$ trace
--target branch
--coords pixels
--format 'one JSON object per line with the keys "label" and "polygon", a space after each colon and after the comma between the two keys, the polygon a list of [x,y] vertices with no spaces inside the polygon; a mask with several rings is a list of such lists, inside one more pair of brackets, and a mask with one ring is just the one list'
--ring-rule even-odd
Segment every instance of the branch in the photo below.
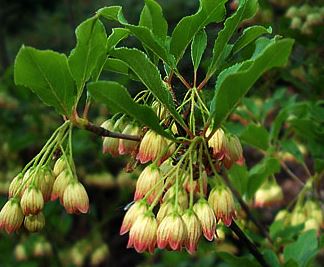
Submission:
{"label": "branch", "polygon": [[280,163],[282,167],[290,177],[297,181],[301,186],[305,186],[305,183],[297,176],[291,171],[284,161],[280,160]]}
{"label": "branch", "polygon": [[102,127],[95,125],[92,123],[88,121],[87,124],[84,125],[84,129],[94,133],[97,135],[105,137],[110,137],[114,138],[130,140],[135,141],[139,141],[142,139],[139,137],[141,136],[124,134],[116,132],[112,132]]}
{"label": "branch", "polygon": [[266,261],[265,260],[263,256],[258,249],[255,244],[251,241],[249,239],[234,221],[233,220],[231,224],[229,227],[239,238],[246,246],[250,252],[263,267],[270,267]]}

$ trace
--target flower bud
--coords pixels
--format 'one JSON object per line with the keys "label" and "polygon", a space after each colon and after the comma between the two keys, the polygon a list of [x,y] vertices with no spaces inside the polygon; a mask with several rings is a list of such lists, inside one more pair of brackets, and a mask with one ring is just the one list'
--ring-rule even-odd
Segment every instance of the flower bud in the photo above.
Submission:
{"label": "flower bud", "polygon": [[[207,175],[205,171],[204,171],[199,179],[195,180],[192,181],[192,190],[191,187],[190,176],[187,177],[184,182],[184,187],[187,192],[190,193],[190,191],[194,191],[192,192],[199,194],[201,193],[201,190],[205,196],[207,193]],[[201,181],[199,180],[202,180],[202,184],[203,186],[202,190],[200,189]]]}
{"label": "flower bud", "polygon": [[129,236],[129,240],[127,245],[127,249],[128,248],[134,247],[137,252],[141,253],[145,251],[150,251],[148,252],[153,253],[156,245],[156,239],[157,223],[153,213],[149,213],[151,214],[141,214],[135,221],[130,230]]}
{"label": "flower bud", "polygon": [[[139,142],[137,141],[128,140],[124,139],[120,139],[119,142],[119,154],[122,155],[127,154],[131,154],[135,152],[136,151],[139,144]],[[140,134],[141,129],[134,125],[130,124],[126,126],[122,133],[124,134],[131,135],[135,135],[135,136]]]}
{"label": "flower bud", "polygon": [[136,184],[136,190],[134,195],[134,199],[135,201],[141,199],[151,190],[152,190],[148,196],[147,201],[150,203],[152,203],[162,189],[163,185],[162,177],[159,169],[156,165],[152,164],[146,167],[142,172],[139,177]]}
{"label": "flower bud", "polygon": [[[157,221],[159,225],[163,219],[168,215],[174,212],[174,203],[173,201],[169,199],[161,204],[159,210],[157,214]],[[180,208],[181,210],[181,207]]]}
{"label": "flower bud", "polygon": [[255,198],[255,206],[258,207],[274,206],[283,201],[283,193],[281,187],[275,182],[266,182],[256,191]]}
{"label": "flower bud", "polygon": [[[178,203],[181,209],[184,210],[188,208],[188,195],[184,189],[183,188],[179,188],[178,191]],[[174,185],[170,187],[164,195],[163,197],[163,201],[172,200],[175,198],[176,194],[176,185]]]}
{"label": "flower bud", "polygon": [[297,7],[295,6],[291,6],[287,11],[285,16],[288,18],[294,19],[293,18],[299,15],[297,14],[299,13]]}
{"label": "flower bud", "polygon": [[291,215],[290,224],[293,226],[299,225],[304,223],[306,219],[306,217],[302,209],[300,208],[296,208],[292,213]]}
{"label": "flower bud", "polygon": [[68,214],[69,213],[75,213],[77,214],[81,212],[82,213],[87,213],[89,209],[89,199],[86,191],[84,187],[81,183],[77,182],[71,182],[66,188],[64,192],[63,199],[63,204]]}
{"label": "flower bud", "polygon": [[32,167],[30,168],[29,168],[26,172],[23,177],[22,184],[24,184],[24,187],[20,193],[20,196],[22,196],[24,192],[30,185],[32,181],[32,180],[36,174],[36,168]]}
{"label": "flower bud", "polygon": [[215,233],[216,225],[216,218],[214,213],[208,202],[205,199],[201,198],[198,202],[194,204],[193,209],[197,216],[201,224],[203,232],[204,235],[207,240],[212,241],[214,237]]}
{"label": "flower bud", "polygon": [[316,219],[312,218],[308,218],[305,222],[304,228],[303,231],[305,232],[309,230],[314,230],[318,233],[320,230],[320,225]]}
{"label": "flower bud", "polygon": [[227,136],[227,142],[225,150],[224,160],[223,161],[224,165],[228,170],[232,165],[232,164],[236,162],[237,164],[241,165],[244,163],[243,150],[240,142],[237,136],[233,135],[229,135],[231,136]]}
{"label": "flower bud", "polygon": [[7,201],[7,202],[3,207],[0,212],[0,228],[4,229],[8,234],[13,232],[19,229],[23,221],[24,217],[22,210],[20,206],[19,201],[17,198],[12,198]]}
{"label": "flower bud", "polygon": [[230,226],[230,225],[232,221],[236,216],[235,204],[234,201],[233,196],[231,192],[229,189],[222,185],[216,187],[211,191],[209,196],[208,201],[215,213],[217,221],[221,219],[226,226]]}
{"label": "flower bud", "polygon": [[300,29],[302,25],[302,21],[301,18],[297,17],[295,17],[291,20],[290,27],[290,28],[294,30],[299,29]]}
{"label": "flower bud", "polygon": [[109,249],[107,245],[105,244],[103,244],[101,245],[95,249],[91,255],[90,261],[90,265],[93,266],[97,266],[101,264],[108,258],[109,254]]}
{"label": "flower bud", "polygon": [[63,195],[66,188],[69,183],[73,178],[69,170],[67,169],[64,170],[64,171],[60,173],[60,174],[56,179],[53,185],[51,196],[51,200],[53,201],[59,198],[62,204],[63,199]]}
{"label": "flower bud", "polygon": [[290,217],[290,213],[286,210],[280,210],[277,214],[274,219],[274,221],[283,221],[283,222],[285,225],[288,221]]}
{"label": "flower bud", "polygon": [[183,220],[180,215],[176,212],[170,214],[163,219],[159,226],[157,230],[157,244],[160,249],[169,248],[173,250],[178,250],[180,251],[184,244],[187,239],[188,235],[186,226]]}
{"label": "flower bud", "polygon": [[[154,161],[156,158],[161,156],[163,157],[159,160],[159,164],[160,164],[169,157],[171,152],[164,152],[168,144],[165,138],[151,130],[149,130],[144,136],[140,144],[139,151],[136,157],[136,159],[140,161],[143,165],[144,164],[150,161]],[[165,153],[165,155],[160,155],[163,153]]]}
{"label": "flower bud", "polygon": [[[208,142],[208,146],[212,148],[212,154],[215,159],[222,160],[224,156],[225,152],[225,149],[227,145],[227,139],[225,135],[223,130],[220,128],[216,130],[216,131],[213,135],[209,140]],[[206,136],[209,136],[212,131],[211,129],[208,129],[206,133]]]}
{"label": "flower bud", "polygon": [[16,245],[16,246],[14,250],[15,259],[18,261],[26,261],[28,258],[25,246],[23,244],[20,244]]}
{"label": "flower bud", "polygon": [[53,173],[55,177],[57,177],[67,168],[67,164],[66,160],[64,156],[62,156],[57,160],[56,161],[53,169]]}
{"label": "flower bud", "polygon": [[42,212],[40,212],[36,215],[29,215],[25,217],[24,222],[24,227],[30,232],[37,232],[41,230],[42,230],[45,225],[45,218]]}
{"label": "flower bud", "polygon": [[148,209],[147,203],[144,201],[136,201],[127,211],[124,217],[120,230],[120,235],[122,235],[128,232],[134,223],[137,218],[141,215],[145,213]]}
{"label": "flower bud", "polygon": [[24,192],[21,199],[21,207],[24,214],[24,215],[28,215],[32,214],[33,215],[37,214],[43,209],[44,205],[44,201],[43,196],[40,190],[34,186],[29,186]]}
{"label": "flower bud", "polygon": [[186,226],[187,230],[187,238],[185,242],[185,245],[187,250],[190,254],[194,254],[196,251],[198,242],[201,236],[202,232],[202,230],[201,225],[197,216],[192,210],[187,210],[182,216],[182,218]]}
{"label": "flower bud", "polygon": [[[118,156],[119,154],[118,148],[119,146],[119,138],[105,137],[103,139],[103,154],[109,153],[110,154],[113,156]],[[119,132],[118,128],[119,127],[115,126],[115,121],[112,119],[110,119],[106,121],[100,126],[102,127],[109,131],[118,132]]]}
{"label": "flower bud", "polygon": [[52,171],[48,167],[44,167],[39,171],[37,181],[40,191],[41,191],[45,202],[49,201],[51,198],[51,196],[53,185],[55,181],[55,177]]}
{"label": "flower bud", "polygon": [[21,174],[19,174],[11,181],[8,192],[9,198],[14,197],[18,191],[22,183],[23,177]]}

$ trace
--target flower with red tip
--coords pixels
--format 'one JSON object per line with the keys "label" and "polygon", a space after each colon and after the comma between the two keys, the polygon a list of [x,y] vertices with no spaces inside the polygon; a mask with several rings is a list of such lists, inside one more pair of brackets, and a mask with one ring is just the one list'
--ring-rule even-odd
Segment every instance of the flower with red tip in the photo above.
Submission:
{"label": "flower with red tip", "polygon": [[182,218],[186,226],[187,230],[187,238],[185,241],[185,246],[187,250],[190,254],[194,254],[195,253],[197,249],[197,245],[202,233],[202,230],[200,222],[197,216],[193,210],[187,210],[182,216]]}
{"label": "flower with red tip", "polygon": [[255,196],[255,207],[260,207],[273,206],[278,204],[282,202],[283,200],[283,192],[280,186],[275,182],[266,182],[256,191]]}
{"label": "flower with red tip", "polygon": [[137,218],[142,214],[143,214],[148,210],[148,206],[146,202],[141,200],[142,201],[136,201],[127,211],[124,217],[120,230],[120,235],[122,235],[128,232],[134,223]]}
{"label": "flower with red tip", "polygon": [[[118,150],[120,155],[128,154],[132,154],[137,151],[137,148],[139,144],[139,142],[137,141],[122,139],[120,139],[119,142],[119,146]],[[122,133],[128,135],[133,135],[135,136],[140,134],[141,130],[138,126],[131,124],[130,124],[126,126]]]}
{"label": "flower with red tip", "polygon": [[69,183],[64,192],[63,199],[63,205],[68,213],[77,213],[75,214],[82,213],[87,213],[89,209],[89,199],[86,191],[84,187],[80,182],[74,181],[70,183]]}
{"label": "flower with red tip", "polygon": [[[119,154],[118,148],[119,146],[119,138],[105,137],[103,139],[103,150],[102,148],[103,154],[109,153],[113,156],[118,156]],[[109,131],[118,132],[118,130],[116,126],[115,125],[115,121],[112,119],[110,119],[106,121],[100,126]]]}
{"label": "flower with red tip", "polygon": [[0,212],[0,229],[4,229],[8,234],[13,232],[19,229],[21,226],[23,222],[24,216],[18,198],[11,198],[3,207]]}
{"label": "flower with red tip", "polygon": [[28,215],[32,214],[33,215],[37,214],[43,209],[44,205],[44,201],[42,193],[39,189],[34,186],[29,186],[24,192],[22,196],[20,204],[24,215]]}
{"label": "flower with red tip", "polygon": [[11,182],[9,187],[8,194],[9,198],[14,197],[18,191],[21,185],[23,180],[23,176],[20,174],[18,174]]}
{"label": "flower with red tip", "polygon": [[[216,131],[211,137],[208,141],[208,145],[211,149],[212,147],[212,155],[215,159],[222,160],[225,154],[225,149],[227,146],[227,139],[224,132],[221,128],[220,128],[216,130]],[[210,129],[208,129],[206,133],[206,136],[210,136],[208,135],[213,131]]]}
{"label": "flower with red tip", "polygon": [[36,215],[29,215],[25,217],[24,221],[24,225],[26,229],[30,232],[37,232],[41,230],[42,230],[45,225],[45,218],[42,212],[40,212]]}
{"label": "flower with red tip", "polygon": [[57,159],[54,165],[53,172],[54,176],[57,177],[67,168],[67,164],[66,159],[64,156],[62,156],[58,159]]}
{"label": "flower with red tip", "polygon": [[37,181],[40,191],[41,191],[45,202],[49,201],[51,199],[51,195],[54,182],[55,182],[55,178],[54,174],[51,170],[51,169],[47,167],[42,167],[44,168],[41,168],[37,176]]}
{"label": "flower with red tip", "polygon": [[[168,215],[174,212],[174,201],[169,199],[161,204],[159,210],[157,214],[157,221],[159,225],[163,219]],[[181,209],[180,205],[179,208]]]}
{"label": "flower with red tip", "polygon": [[213,210],[210,206],[206,199],[201,198],[194,204],[193,209],[197,216],[201,224],[203,233],[206,239],[210,241],[212,241],[215,235],[216,227],[216,218]]}
{"label": "flower with red tip", "polygon": [[226,145],[224,158],[223,161],[224,165],[227,169],[231,168],[232,164],[235,163],[240,164],[238,165],[243,165],[244,163],[243,150],[240,141],[237,136],[233,135],[229,135],[228,137],[227,135],[227,141]]}
{"label": "flower with red tip", "polygon": [[63,195],[66,188],[69,183],[69,182],[73,180],[73,177],[71,173],[68,169],[65,169],[64,171],[60,173],[60,174],[56,179],[53,185],[51,196],[51,200],[53,201],[59,198],[61,203],[63,202]]}
{"label": "flower with red tip", "polygon": [[146,251],[153,253],[156,245],[157,229],[157,223],[153,213],[151,212],[149,213],[141,214],[135,221],[130,230],[129,235],[129,240],[127,245],[127,249],[133,247],[139,253]]}
{"label": "flower with red tip", "polygon": [[226,187],[222,185],[219,185],[214,188],[211,191],[209,196],[208,201],[215,213],[217,221],[221,219],[226,226],[230,226],[232,221],[232,219],[236,218],[236,215],[235,204],[233,196],[230,190]]}
{"label": "flower with red tip", "polygon": [[174,212],[165,217],[160,224],[157,231],[157,244],[160,249],[169,248],[173,250],[181,250],[184,245],[186,240],[187,240],[188,235],[186,226],[183,220],[179,214],[180,213]]}
{"label": "flower with red tip", "polygon": [[[168,143],[166,139],[160,135],[151,130],[149,130],[144,136],[140,144],[139,151],[136,157],[136,159],[140,161],[143,165],[144,164],[150,161],[154,161],[156,158],[161,157],[161,158],[158,163],[159,164],[160,164],[165,160],[172,154],[172,150],[166,151],[165,150],[168,145]],[[161,154],[164,153],[164,155]]]}
{"label": "flower with red tip", "polygon": [[161,173],[159,169],[155,164],[151,164],[146,167],[142,172],[139,177],[136,184],[136,190],[134,195],[134,199],[135,201],[141,199],[150,191],[149,196],[148,194],[147,199],[148,203],[152,203],[157,196],[160,192],[163,186],[162,178]]}

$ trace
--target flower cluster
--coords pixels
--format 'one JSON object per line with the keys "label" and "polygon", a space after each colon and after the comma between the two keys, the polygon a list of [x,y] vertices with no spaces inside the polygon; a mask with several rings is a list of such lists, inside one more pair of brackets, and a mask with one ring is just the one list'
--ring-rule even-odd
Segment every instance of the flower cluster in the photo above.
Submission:
{"label": "flower cluster", "polygon": [[260,208],[268,206],[274,206],[280,204],[283,200],[283,195],[282,188],[277,184],[275,180],[270,180],[272,181],[267,181],[261,185],[261,187],[256,191],[255,196],[255,202],[254,206],[256,207],[260,207]]}
{"label": "flower cluster", "polygon": [[275,221],[282,221],[286,225],[293,225],[291,226],[303,225],[303,231],[314,230],[318,233],[320,233],[320,229],[324,227],[324,220],[323,212],[319,204],[313,200],[310,199],[304,202],[299,202],[294,208],[291,213],[286,210],[282,210],[275,216]]}
{"label": "flower cluster", "polygon": [[[220,222],[229,227],[236,216],[236,207],[234,198],[231,191],[222,181],[217,172],[222,166],[229,168],[235,163],[243,163],[243,157],[241,144],[236,136],[226,135],[223,130],[219,129],[211,137],[208,143],[202,138],[195,138],[186,148],[181,143],[178,147],[170,141],[149,130],[144,136],[139,146],[139,151],[136,157],[141,163],[153,161],[143,169],[137,181],[134,197],[134,202],[127,211],[123,220],[120,230],[121,235],[129,233],[128,249],[132,247],[139,253],[146,251],[153,253],[156,247],[161,249],[178,250],[184,248],[191,254],[195,253],[199,241],[202,235],[211,242],[217,235],[215,226]],[[209,131],[206,135],[213,133]],[[158,204],[159,208],[155,209]]]}
{"label": "flower cluster", "polygon": [[89,208],[89,201],[88,196],[82,184],[79,183],[66,158],[63,156],[55,162],[53,170],[47,165],[30,167],[25,173],[17,175],[12,181],[9,188],[9,199],[0,212],[0,227],[7,231],[6,232],[11,233],[19,229],[23,223],[26,229],[31,232],[41,231],[45,224],[45,218],[42,211],[45,203],[51,200],[53,201],[59,198],[61,203],[65,208],[68,213],[86,213]]}

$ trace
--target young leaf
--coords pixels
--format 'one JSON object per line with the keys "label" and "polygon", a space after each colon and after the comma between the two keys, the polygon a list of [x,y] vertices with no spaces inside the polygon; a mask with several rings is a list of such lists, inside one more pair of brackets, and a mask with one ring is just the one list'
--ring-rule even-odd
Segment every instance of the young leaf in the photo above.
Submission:
{"label": "young leaf", "polygon": [[[164,18],[161,6],[154,0],[145,0],[145,6],[142,13],[140,22],[141,21],[145,21],[144,23],[140,23],[141,26],[145,26],[152,30],[153,34],[158,37],[162,40],[165,40],[167,35],[168,27],[167,21]],[[144,18],[145,15],[145,20]]]}
{"label": "young leaf", "polygon": [[162,80],[159,71],[156,66],[152,63],[144,53],[139,50],[135,49],[119,48],[112,51],[111,55],[125,62],[129,67],[137,76],[141,81],[152,93],[169,111],[178,122],[184,126],[185,124],[182,118],[175,108],[171,94],[167,89]]}
{"label": "young leaf", "polygon": [[249,124],[240,135],[240,139],[250,145],[265,151],[266,150],[268,149],[269,145],[269,134],[267,130],[261,125]]}
{"label": "young leaf", "polygon": [[122,24],[126,28],[130,30],[130,32],[138,38],[146,48],[150,49],[155,55],[165,62],[171,67],[174,68],[175,64],[173,57],[167,52],[165,45],[158,37],[154,36],[153,32],[149,28],[141,26],[137,26],[129,24],[125,19],[122,13],[122,8],[117,6],[113,7],[108,7],[100,9],[97,13],[107,19],[114,20]]}
{"label": "young leaf", "polygon": [[207,37],[206,33],[204,29],[201,30],[201,31],[196,34],[192,42],[191,49],[191,56],[195,72],[198,68],[199,67],[202,56],[206,48],[207,44]]}
{"label": "young leaf", "polygon": [[103,57],[106,53],[107,36],[106,35],[105,28],[97,17],[92,17],[79,25],[76,30],[77,46],[72,50],[68,60],[71,71],[73,77],[76,82],[78,91],[78,98],[82,94],[82,90],[85,84],[90,78],[97,65],[99,59]]}
{"label": "young leaf", "polygon": [[213,56],[207,72],[207,77],[211,77],[221,64],[222,64],[221,59],[224,58],[222,55],[224,53],[225,47],[238,26],[244,20],[253,17],[257,10],[258,6],[258,0],[241,0],[239,6],[237,10],[231,17],[227,18],[224,24],[224,28],[220,31],[214,45],[213,52]]}
{"label": "young leaf", "polygon": [[259,37],[264,34],[271,34],[272,32],[272,28],[270,27],[266,28],[262,26],[256,25],[245,29],[242,34],[234,44],[232,51],[233,54],[237,53],[237,52],[248,45]]}
{"label": "young leaf", "polygon": [[130,95],[125,87],[120,84],[116,82],[110,81],[100,81],[96,82],[89,83],[87,87],[89,92],[92,97],[98,101],[102,102],[116,112],[121,112],[130,116],[149,127],[156,132],[161,135],[167,138],[172,139],[174,138],[163,129],[159,123],[159,119],[151,108],[147,106],[141,105],[135,102]]}
{"label": "young leaf", "polygon": [[16,85],[21,85],[30,88],[33,92],[37,94],[44,103],[55,108],[62,115],[71,116],[72,108],[76,100],[76,95],[75,84],[70,72],[67,59],[65,55],[49,50],[42,51],[31,47],[22,46],[17,55],[14,68],[14,77]]}
{"label": "young leaf", "polygon": [[292,48],[293,43],[293,39],[285,39],[277,40],[275,37],[258,55],[251,59],[224,70],[218,77],[216,84],[216,91],[211,104],[211,118],[214,119],[214,124],[217,128],[228,116],[230,114],[241,99],[248,91],[260,76],[266,71],[274,67],[277,67],[285,65],[287,61]]}
{"label": "young leaf", "polygon": [[181,59],[187,47],[195,35],[202,29],[207,25],[213,22],[220,22],[223,18],[225,14],[225,8],[224,4],[228,1],[226,0],[200,0],[200,6],[198,11],[193,15],[182,18],[173,31],[170,46],[170,52],[174,55],[177,63]]}
{"label": "young leaf", "polygon": [[317,253],[318,251],[318,243],[315,230],[311,230],[306,232],[299,236],[298,240],[295,242],[286,246],[284,250],[284,257],[286,262],[290,261],[288,260],[293,260],[298,263],[298,266],[303,267],[309,266],[310,262]]}
{"label": "young leaf", "polygon": [[304,161],[304,158],[302,153],[296,143],[293,139],[290,139],[282,141],[281,140],[280,144],[282,148],[282,150],[287,152],[291,154],[301,163],[305,162]]}

